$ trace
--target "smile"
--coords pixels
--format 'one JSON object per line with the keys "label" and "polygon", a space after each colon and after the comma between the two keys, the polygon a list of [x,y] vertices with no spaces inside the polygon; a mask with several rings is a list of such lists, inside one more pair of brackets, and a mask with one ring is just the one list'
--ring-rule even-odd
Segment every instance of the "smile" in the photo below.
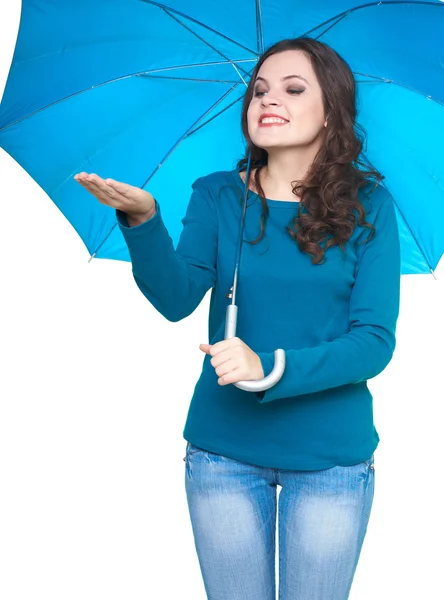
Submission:
{"label": "smile", "polygon": [[268,127],[279,126],[283,126],[288,124],[288,122],[269,122],[271,123],[264,121],[266,122],[259,122],[258,126],[261,127]]}
{"label": "smile", "polygon": [[281,126],[288,124],[288,121],[284,119],[277,117],[265,117],[259,121],[258,126],[260,127]]}

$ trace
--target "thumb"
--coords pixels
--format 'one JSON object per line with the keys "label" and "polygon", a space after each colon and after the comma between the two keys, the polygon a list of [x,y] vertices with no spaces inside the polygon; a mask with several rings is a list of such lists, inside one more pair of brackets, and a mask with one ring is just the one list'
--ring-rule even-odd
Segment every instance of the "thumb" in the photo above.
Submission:
{"label": "thumb", "polygon": [[208,344],[200,344],[199,347],[202,351],[208,354],[210,353],[210,345]]}

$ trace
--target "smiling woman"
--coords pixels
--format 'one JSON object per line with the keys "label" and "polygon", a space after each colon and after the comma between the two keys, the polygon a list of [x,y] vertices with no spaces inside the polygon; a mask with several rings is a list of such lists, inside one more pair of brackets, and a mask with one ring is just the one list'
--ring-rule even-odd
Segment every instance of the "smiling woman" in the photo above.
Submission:
{"label": "smiling woman", "polygon": [[262,55],[256,66],[245,95],[242,112],[242,127],[248,146],[245,157],[238,162],[238,168],[245,170],[250,152],[253,166],[251,177],[262,203],[259,237],[247,243],[256,244],[263,238],[268,212],[266,198],[288,199],[296,195],[302,200],[299,212],[287,229],[288,233],[297,243],[300,249],[311,256],[314,265],[325,261],[325,250],[337,244],[343,248],[352,235],[356,224],[374,229],[365,220],[365,211],[357,192],[373,181],[378,183],[385,178],[375,169],[363,170],[357,166],[366,166],[360,160],[364,137],[358,134],[359,126],[356,122],[356,94],[354,77],[348,65],[333,49],[310,38],[297,38],[278,42]]}
{"label": "smiling woman", "polygon": [[[288,600],[298,597],[347,600],[370,515],[374,490],[373,455],[380,439],[373,423],[372,400],[366,381],[383,371],[392,358],[399,307],[400,275],[400,251],[396,217],[391,196],[380,186],[373,190],[372,171],[359,171],[356,162],[362,144],[355,133],[355,91],[351,69],[331,48],[315,40],[300,38],[277,43],[260,58],[243,100],[242,126],[247,143],[246,155],[232,171],[219,170],[195,180],[176,249],[162,218],[161,202],[156,201],[153,217],[132,228],[123,210],[115,212],[130,252],[134,278],[142,293],[166,319],[176,322],[189,316],[212,288],[207,343],[199,345],[203,355],[202,371],[194,389],[183,433],[188,443],[185,461],[185,487],[197,552],[208,596],[215,599],[263,600],[274,597],[276,487],[283,487],[279,496],[281,573],[279,595]],[[267,234],[243,248],[241,302],[245,307],[237,336],[225,335],[227,292],[233,281],[233,265],[242,217],[247,237],[257,233],[257,224],[267,219]],[[240,382],[260,381],[272,373],[275,347],[285,352],[285,368],[280,379],[256,392],[234,385]],[[257,192],[243,214],[241,204],[247,188]],[[250,180],[245,182],[243,172],[251,151]],[[366,240],[368,226],[378,233]],[[371,209],[367,215],[366,196],[371,196]],[[310,531],[301,545],[300,531]]]}

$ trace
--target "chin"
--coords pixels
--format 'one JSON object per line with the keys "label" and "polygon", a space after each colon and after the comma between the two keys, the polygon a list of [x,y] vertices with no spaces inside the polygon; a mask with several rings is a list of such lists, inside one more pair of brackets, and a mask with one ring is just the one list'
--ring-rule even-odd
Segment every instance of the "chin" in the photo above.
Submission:
{"label": "chin", "polygon": [[251,139],[254,145],[268,152],[269,151],[274,149],[295,148],[304,144],[299,141],[285,141],[281,140],[281,141],[277,140],[272,143],[268,141],[266,142],[259,140]]}

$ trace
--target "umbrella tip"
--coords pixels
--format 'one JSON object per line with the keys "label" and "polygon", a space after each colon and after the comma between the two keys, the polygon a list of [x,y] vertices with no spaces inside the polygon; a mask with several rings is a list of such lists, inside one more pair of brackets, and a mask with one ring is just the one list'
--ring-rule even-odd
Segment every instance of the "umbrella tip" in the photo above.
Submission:
{"label": "umbrella tip", "polygon": [[94,257],[95,259],[96,253],[93,253],[90,257],[88,261],[89,264],[91,262]]}

